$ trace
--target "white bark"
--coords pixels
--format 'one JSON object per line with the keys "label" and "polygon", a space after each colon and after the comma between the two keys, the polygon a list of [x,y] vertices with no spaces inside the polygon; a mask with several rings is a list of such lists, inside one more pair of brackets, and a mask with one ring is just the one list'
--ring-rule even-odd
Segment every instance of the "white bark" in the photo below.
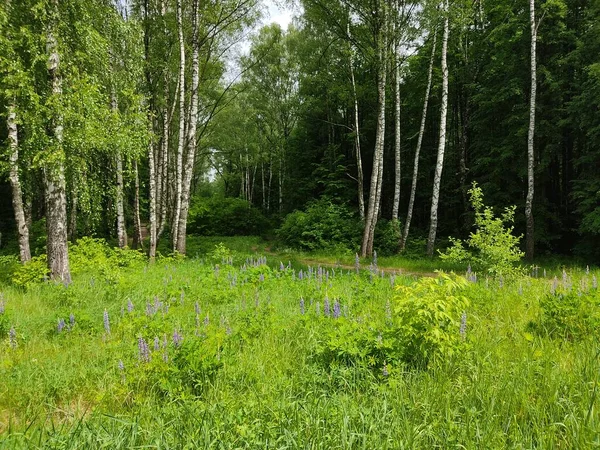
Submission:
{"label": "white bark", "polygon": [[183,157],[185,138],[185,45],[183,33],[182,0],[177,0],[177,21],[180,52],[179,81],[180,85],[179,108],[179,136],[176,161],[175,200],[174,216],[171,229],[173,242],[173,249],[177,251],[179,223],[181,208],[183,177]]}
{"label": "white bark", "polygon": [[[354,142],[356,155],[357,171],[358,196],[359,212],[361,221],[365,220],[364,184],[364,174],[362,164],[359,119],[359,108],[354,69],[354,57],[352,44],[350,44],[349,55],[349,62],[354,104]],[[351,40],[350,27],[350,18],[349,16],[347,27],[347,36],[349,41]]]}
{"label": "white bark", "polygon": [[425,129],[428,106],[429,99],[432,81],[432,77],[437,37],[437,33],[434,33],[432,47],[432,51],[429,65],[427,85],[424,100],[423,109],[419,133],[415,152],[413,172],[411,189],[407,214],[404,228],[400,244],[400,252],[404,251],[408,237],[413,213],[418,176],[420,152]]}
{"label": "white bark", "polygon": [[443,34],[441,63],[442,73],[442,97],[438,152],[434,178],[430,219],[430,227],[427,246],[427,253],[429,257],[433,256],[438,220],[438,216],[439,198],[446,140],[446,130],[448,97],[448,79],[447,50],[449,30],[449,11],[448,0],[444,1],[444,30]]}
{"label": "white bark", "polygon": [[[64,164],[65,156],[63,146],[63,118],[59,111],[54,111],[52,119],[52,143],[54,148],[52,161],[46,163],[44,171],[47,229],[47,256],[48,266],[52,278],[67,283],[71,283],[71,277],[69,267],[67,236],[66,186]],[[58,0],[53,0],[50,25],[47,33],[46,48],[48,59],[48,73],[51,86],[51,95],[59,101],[62,95],[62,80],[59,72],[60,60],[55,32],[58,18]]]}
{"label": "white bark", "polygon": [[535,0],[530,0],[530,17],[531,39],[531,89],[528,140],[528,165],[528,186],[525,209],[526,223],[526,257],[531,260],[534,255],[534,223],[533,210],[534,188],[534,145],[537,81],[536,47],[537,39],[537,26],[535,18]]}
{"label": "white bark", "polygon": [[[121,149],[118,148],[115,155],[116,171],[116,201],[117,223],[117,235],[119,248],[125,248],[128,242],[126,230],[124,210],[124,192],[123,169],[123,159]],[[118,106],[116,93],[113,87],[113,91],[111,95],[111,107],[113,115],[118,115]]]}
{"label": "white bark", "polygon": [[401,125],[400,121],[401,115],[400,71],[400,34],[396,25],[394,58],[395,76],[395,121],[394,125],[395,133],[394,151],[395,171],[394,195],[392,213],[392,220],[398,220],[401,185]]}
{"label": "white bark", "polygon": [[178,226],[176,250],[182,254],[186,254],[186,242],[187,220],[189,210],[191,186],[194,171],[194,167],[197,145],[198,100],[199,78],[199,52],[198,31],[199,21],[198,0],[193,1],[193,30],[192,77],[192,86],[190,112],[190,120],[188,126],[188,145],[186,155],[183,183],[181,187],[180,210],[178,218]]}
{"label": "white bark", "polygon": [[[386,63],[387,57],[386,51],[387,47],[387,29],[386,31],[387,18],[384,11],[384,16],[378,38],[378,54],[379,58],[378,79],[378,116],[376,132],[376,136],[369,196],[368,208],[366,217],[361,250],[362,257],[365,257],[372,254],[374,241],[374,233],[378,217],[382,186],[383,164],[383,157],[385,140],[385,115],[386,99],[387,65]],[[381,7],[385,10],[385,5]]]}
{"label": "white bark", "polygon": [[20,259],[23,264],[29,261],[31,257],[29,242],[29,229],[26,219],[24,210],[22,189],[19,174],[19,157],[18,134],[15,106],[10,104],[7,119],[9,148],[10,150],[10,172],[9,176],[12,189],[12,200],[17,228],[20,254]]}

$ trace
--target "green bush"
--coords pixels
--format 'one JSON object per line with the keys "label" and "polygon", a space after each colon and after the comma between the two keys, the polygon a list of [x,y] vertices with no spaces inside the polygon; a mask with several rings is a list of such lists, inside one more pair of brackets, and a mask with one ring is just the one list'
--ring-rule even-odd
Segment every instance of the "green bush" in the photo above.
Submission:
{"label": "green bush", "polygon": [[206,236],[234,236],[239,235],[250,236],[264,235],[270,229],[270,224],[261,211],[243,199],[215,197],[209,198],[201,198],[195,197],[190,208],[188,223],[188,233]]}
{"label": "green bush", "polygon": [[516,206],[506,207],[501,217],[496,217],[491,207],[486,206],[483,202],[483,193],[475,182],[469,192],[471,204],[475,212],[475,223],[476,231],[470,234],[469,238],[464,241],[450,237],[452,244],[444,253],[440,252],[441,259],[458,264],[470,264],[477,271],[484,271],[492,275],[512,276],[521,273],[522,269],[515,266],[524,255],[519,248],[520,236],[512,235]]}
{"label": "green bush", "polygon": [[413,367],[425,368],[434,360],[453,356],[463,349],[465,344],[464,337],[460,335],[461,317],[469,305],[469,300],[460,292],[468,285],[463,277],[450,276],[442,273],[436,278],[422,278],[414,285],[397,287],[399,293],[394,298],[389,315],[385,320],[350,320],[343,318],[328,322],[330,326],[324,331],[325,338],[319,346],[317,354],[327,367],[335,367],[340,365],[355,366],[366,366],[371,369],[382,369],[403,363]]}
{"label": "green bush", "polygon": [[278,238],[286,245],[293,248],[310,251],[340,249],[349,251],[357,247],[360,241],[361,233],[359,221],[355,217],[353,213],[348,207],[333,203],[329,198],[322,198],[309,204],[306,211],[296,211],[286,216],[284,222],[277,232]]}
{"label": "green bush", "polygon": [[375,248],[380,256],[391,256],[397,254],[398,252],[401,235],[401,229],[399,221],[390,221],[383,219],[378,221],[375,231],[375,239],[374,237]]}

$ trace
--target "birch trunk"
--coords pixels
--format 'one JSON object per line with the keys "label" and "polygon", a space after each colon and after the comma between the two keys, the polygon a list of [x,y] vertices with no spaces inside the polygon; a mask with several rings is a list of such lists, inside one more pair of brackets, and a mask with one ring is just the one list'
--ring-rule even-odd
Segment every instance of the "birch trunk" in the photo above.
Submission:
{"label": "birch trunk", "polygon": [[442,96],[439,141],[437,160],[435,171],[433,187],[430,220],[430,227],[427,246],[427,255],[433,257],[437,229],[440,188],[443,165],[446,140],[446,128],[448,100],[448,77],[447,54],[447,49],[449,30],[449,11],[448,0],[444,1],[444,30],[443,34],[441,63],[442,73]]}
{"label": "birch trunk", "polygon": [[18,164],[19,160],[18,133],[15,108],[15,105],[10,105],[7,119],[9,148],[10,150],[10,172],[9,176],[12,189],[12,200],[17,227],[20,257],[21,263],[25,264],[26,262],[30,261],[31,257],[29,242],[29,228],[27,224],[23,202],[23,197],[21,184],[19,174],[19,168]]}
{"label": "birch trunk", "polygon": [[134,233],[132,245],[132,248],[135,249],[141,248],[143,251],[143,238],[141,230],[142,229],[140,215],[140,200],[139,177],[138,164],[137,159],[133,159],[134,179],[135,184],[134,203]]}
{"label": "birch trunk", "polygon": [[[44,168],[44,178],[47,224],[47,260],[51,278],[66,283],[71,283],[69,264],[67,238],[67,213],[66,190],[64,163],[65,157],[63,145],[63,119],[60,111],[54,110],[52,114],[52,143],[54,147],[52,161],[47,163]],[[57,40],[55,34],[58,18],[58,0],[53,0],[50,24],[46,38],[46,49],[48,56],[48,74],[51,87],[51,95],[60,102],[62,95],[62,79],[59,71],[60,63]]]}
{"label": "birch trunk", "polygon": [[[115,155],[116,169],[116,201],[117,223],[117,235],[119,248],[125,248],[128,244],[125,221],[124,210],[124,192],[123,169],[123,161],[121,149],[118,148]],[[112,114],[116,116],[118,112],[118,106],[116,94],[113,88],[111,103]]]}
{"label": "birch trunk", "polygon": [[149,220],[150,224],[149,257],[152,262],[156,256],[157,236],[157,225],[156,202],[156,181],[155,164],[153,146],[150,141],[148,152],[149,178]]}
{"label": "birch trunk", "polygon": [[[354,105],[354,130],[355,134],[354,141],[356,155],[357,171],[358,196],[359,212],[361,220],[364,222],[365,218],[364,185],[364,174],[362,164],[359,121],[359,108],[354,69],[354,57],[352,45],[350,43],[350,49],[349,62],[351,79]],[[347,32],[347,36],[349,41],[351,40],[350,27],[350,17],[348,17]]]}
{"label": "birch trunk", "polygon": [[535,19],[535,0],[530,0],[530,17],[531,39],[531,89],[529,119],[528,142],[528,186],[525,209],[526,223],[526,257],[531,260],[534,256],[534,223],[533,210],[534,188],[534,145],[537,81],[536,47],[537,39],[537,25]]}
{"label": "birch trunk", "polygon": [[413,172],[410,196],[405,224],[400,244],[400,252],[404,251],[408,237],[413,213],[418,176],[419,164],[419,158],[425,129],[428,105],[432,81],[433,68],[437,39],[437,33],[434,33],[432,47],[432,51],[429,65],[427,85],[424,100],[423,109],[419,133],[415,152]]}
{"label": "birch trunk", "polygon": [[187,219],[189,211],[191,186],[193,176],[197,144],[198,101],[199,77],[199,53],[198,30],[199,17],[198,6],[198,0],[194,0],[193,5],[193,26],[192,39],[193,43],[192,64],[192,86],[190,112],[188,128],[188,146],[186,156],[183,184],[181,188],[180,209],[178,220],[177,244],[176,249],[181,254],[186,254]]}
{"label": "birch trunk", "polygon": [[172,230],[173,248],[176,251],[178,247],[178,240],[179,220],[181,211],[182,189],[183,181],[182,177],[183,173],[183,157],[185,138],[185,45],[183,33],[182,0],[177,0],[177,21],[180,52],[179,81],[180,85],[179,108],[179,136],[176,160],[175,177],[175,204],[171,232]]}
{"label": "birch trunk", "polygon": [[[381,196],[383,167],[383,157],[385,140],[385,118],[386,96],[387,68],[386,60],[387,40],[386,26],[387,18],[384,11],[383,23],[379,31],[378,42],[378,55],[379,59],[378,80],[378,116],[376,132],[376,136],[369,196],[369,200],[361,249],[362,256],[365,257],[373,253],[374,233],[377,221],[379,210],[379,204]],[[385,4],[383,7],[385,12]]]}
{"label": "birch trunk", "polygon": [[397,221],[399,214],[399,208],[401,185],[401,125],[400,121],[401,115],[400,71],[400,60],[399,56],[400,52],[400,40],[398,27],[395,25],[396,36],[394,56],[395,78],[395,135],[394,150],[395,172],[395,176],[394,195],[392,213],[392,220]]}

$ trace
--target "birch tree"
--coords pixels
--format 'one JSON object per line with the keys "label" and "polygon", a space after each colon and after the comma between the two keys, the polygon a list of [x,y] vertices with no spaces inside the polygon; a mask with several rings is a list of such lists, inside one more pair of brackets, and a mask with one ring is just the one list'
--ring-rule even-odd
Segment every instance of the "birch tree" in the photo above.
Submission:
{"label": "birch tree", "polygon": [[449,34],[449,9],[448,0],[444,0],[443,7],[443,14],[444,26],[442,44],[441,60],[442,78],[442,97],[440,118],[439,141],[433,186],[430,220],[430,227],[427,245],[427,255],[432,257],[433,255],[438,223],[438,212],[440,189],[443,166],[446,141],[446,126],[448,102],[448,79],[447,50]]}
{"label": "birch tree", "polygon": [[537,29],[538,25],[535,18],[535,0],[530,0],[530,19],[531,41],[530,48],[531,72],[531,89],[529,111],[528,146],[527,159],[527,183],[528,187],[527,192],[525,209],[526,223],[526,255],[527,259],[533,259],[534,255],[534,241],[535,243],[534,230],[533,203],[534,197],[534,146],[535,124],[537,81],[537,68],[536,55]]}
{"label": "birch tree", "polygon": [[51,132],[52,157],[44,165],[44,180],[47,223],[47,259],[50,272],[52,278],[67,283],[71,283],[67,242],[67,215],[66,204],[65,157],[63,145],[63,120],[60,105],[62,93],[62,80],[60,72],[60,59],[58,47],[57,34],[59,15],[59,7],[58,0],[51,0],[49,15],[50,19],[46,37],[46,42],[48,77],[51,89],[51,122],[50,126]]}
{"label": "birch tree", "polygon": [[404,252],[410,229],[415,201],[419,167],[419,159],[425,128],[430,93],[432,81],[433,67],[435,55],[437,36],[437,32],[434,32],[430,59],[427,78],[427,84],[425,92],[421,119],[418,137],[415,152],[413,167],[413,171],[410,195],[407,214],[403,231],[399,247],[400,251]]}

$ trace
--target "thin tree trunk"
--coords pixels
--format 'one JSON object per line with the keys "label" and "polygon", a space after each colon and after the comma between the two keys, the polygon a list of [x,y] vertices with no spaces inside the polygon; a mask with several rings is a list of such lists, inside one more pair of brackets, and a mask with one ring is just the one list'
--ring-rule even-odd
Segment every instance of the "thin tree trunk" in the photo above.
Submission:
{"label": "thin tree trunk", "polygon": [[395,47],[394,56],[395,78],[395,135],[394,150],[395,172],[395,176],[394,195],[392,213],[392,220],[397,221],[399,214],[399,209],[401,185],[401,125],[400,121],[401,115],[400,71],[400,40],[398,27],[395,22]]}
{"label": "thin tree trunk", "polygon": [[537,83],[536,42],[537,44],[537,25],[535,19],[535,0],[530,0],[530,17],[531,39],[531,89],[528,140],[528,186],[525,209],[526,223],[526,257],[531,260],[534,256],[534,223],[533,210],[534,188],[534,148],[535,118]]}
{"label": "thin tree trunk", "polygon": [[[65,155],[63,145],[63,120],[60,110],[53,110],[52,115],[52,129],[53,157],[51,162],[46,163],[44,170],[44,177],[47,224],[47,260],[51,278],[66,283],[71,283],[68,253],[67,235],[66,186],[64,165]],[[62,96],[62,80],[59,72],[60,60],[55,32],[58,25],[58,0],[53,0],[49,29],[47,34],[46,47],[48,58],[48,72],[52,95],[59,103]]]}
{"label": "thin tree trunk", "polygon": [[428,73],[428,80],[424,100],[422,116],[415,154],[411,189],[407,214],[404,229],[400,243],[400,252],[404,251],[408,237],[413,213],[418,176],[420,152],[425,129],[428,105],[432,81],[432,77],[437,37],[437,32],[434,32],[431,55]]}
{"label": "thin tree trunk", "polygon": [[139,179],[138,164],[137,159],[133,159],[134,179],[135,186],[134,201],[134,234],[133,238],[132,247],[135,249],[141,248],[143,251],[143,238],[141,230],[142,229],[140,215],[140,192]]}
{"label": "thin tree trunk", "polygon": [[149,257],[152,262],[156,256],[157,236],[157,225],[156,202],[156,180],[155,167],[154,154],[152,142],[150,142],[148,151],[149,177],[149,220],[150,224]]}
{"label": "thin tree trunk", "polygon": [[9,149],[10,147],[10,174],[9,176],[12,189],[12,200],[17,228],[21,263],[25,264],[26,262],[30,261],[31,257],[29,241],[29,228],[26,221],[22,190],[19,174],[19,169],[18,165],[19,161],[18,131],[16,117],[15,106],[10,104],[7,118]]}
{"label": "thin tree trunk", "polygon": [[433,257],[438,221],[438,213],[440,189],[446,140],[446,130],[448,97],[448,77],[447,54],[447,49],[449,30],[449,11],[448,0],[444,1],[444,30],[442,44],[442,55],[441,59],[442,77],[442,96],[441,111],[438,152],[434,178],[430,220],[430,228],[427,246],[427,255]]}
{"label": "thin tree trunk", "polygon": [[373,253],[374,237],[374,233],[378,217],[379,208],[379,204],[381,196],[383,167],[383,157],[385,140],[385,116],[387,72],[386,56],[387,44],[387,32],[386,28],[387,20],[387,16],[384,11],[383,23],[379,31],[378,42],[379,69],[378,70],[378,116],[376,132],[376,136],[369,196],[369,200],[361,249],[362,256],[365,257]]}
{"label": "thin tree trunk", "polygon": [[185,45],[183,33],[182,0],[177,0],[177,17],[178,35],[180,51],[180,60],[179,73],[180,85],[179,108],[179,136],[176,161],[175,200],[175,205],[171,231],[172,231],[172,242],[174,251],[178,249],[178,236],[182,197],[183,173],[183,157],[185,138]]}
{"label": "thin tree trunk", "polygon": [[263,211],[267,211],[266,204],[266,200],[265,183],[265,179],[264,162],[261,161],[261,169],[262,189],[262,201]]}
{"label": "thin tree trunk", "polygon": [[[365,218],[364,184],[364,175],[362,163],[359,121],[359,108],[354,69],[354,58],[352,44],[350,44],[349,62],[354,104],[354,133],[355,131],[354,142],[356,154],[358,194],[359,212],[361,220],[364,222]],[[350,28],[350,17],[348,17],[347,32],[348,40],[351,41]]]}
{"label": "thin tree trunk", "polygon": [[[115,155],[116,169],[116,201],[117,223],[117,236],[119,248],[124,248],[127,246],[128,242],[126,230],[124,210],[124,192],[123,169],[123,164],[122,151],[118,147]],[[111,107],[113,115],[117,116],[118,110],[118,106],[116,93],[114,87],[111,96]]]}
{"label": "thin tree trunk", "polygon": [[186,254],[187,219],[189,211],[191,186],[193,176],[197,144],[198,101],[199,77],[199,53],[198,30],[199,15],[198,0],[194,0],[193,5],[193,27],[192,38],[193,42],[192,65],[192,84],[190,114],[188,128],[188,146],[186,156],[183,184],[182,186],[180,206],[181,210],[179,215],[177,239],[177,251],[182,254]]}

